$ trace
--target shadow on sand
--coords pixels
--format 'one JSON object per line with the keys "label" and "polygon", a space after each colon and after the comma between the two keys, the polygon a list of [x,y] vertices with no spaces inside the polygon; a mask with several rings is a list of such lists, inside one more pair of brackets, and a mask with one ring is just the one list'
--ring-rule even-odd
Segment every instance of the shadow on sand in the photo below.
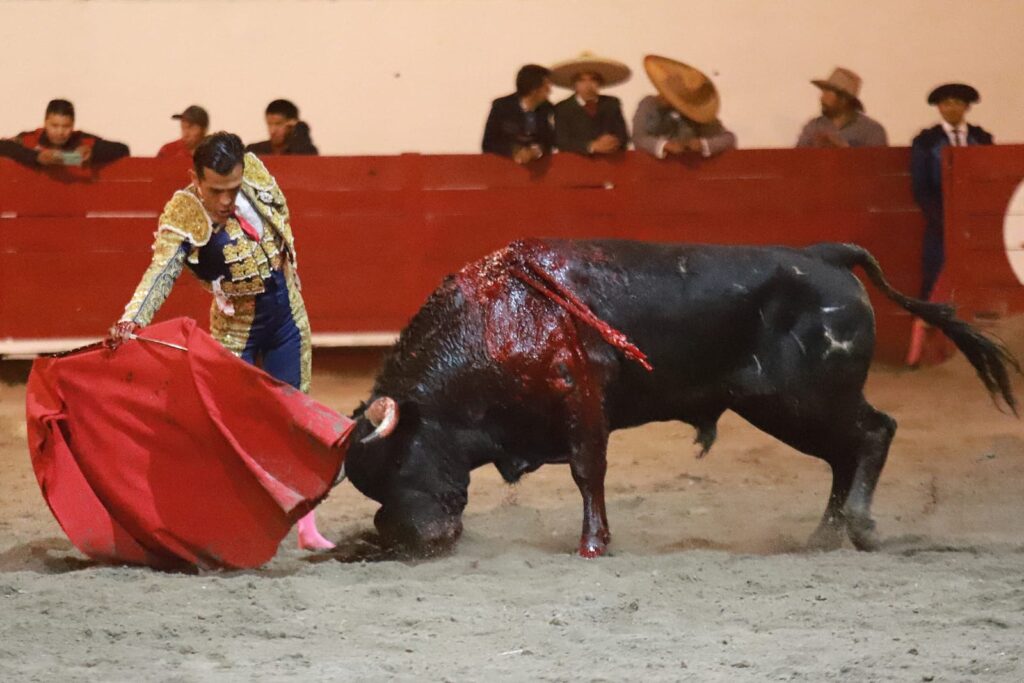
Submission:
{"label": "shadow on sand", "polygon": [[61,574],[101,566],[98,562],[83,558],[68,540],[55,537],[38,540],[12,547],[0,554],[0,573],[27,571],[43,574]]}

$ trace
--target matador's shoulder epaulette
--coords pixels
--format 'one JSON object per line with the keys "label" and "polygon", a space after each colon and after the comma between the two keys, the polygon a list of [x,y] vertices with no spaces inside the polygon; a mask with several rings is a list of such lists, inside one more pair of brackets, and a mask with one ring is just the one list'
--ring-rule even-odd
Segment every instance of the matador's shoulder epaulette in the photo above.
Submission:
{"label": "matador's shoulder epaulette", "polygon": [[180,235],[196,246],[204,246],[209,240],[213,230],[213,226],[200,200],[194,193],[187,190],[178,190],[165,206],[164,210],[159,219],[158,229],[171,231]]}
{"label": "matador's shoulder epaulette", "polygon": [[276,180],[263,163],[254,153],[248,151],[244,158],[243,182],[253,190],[253,194],[258,200],[267,205],[283,207],[286,205],[284,196],[279,187]]}

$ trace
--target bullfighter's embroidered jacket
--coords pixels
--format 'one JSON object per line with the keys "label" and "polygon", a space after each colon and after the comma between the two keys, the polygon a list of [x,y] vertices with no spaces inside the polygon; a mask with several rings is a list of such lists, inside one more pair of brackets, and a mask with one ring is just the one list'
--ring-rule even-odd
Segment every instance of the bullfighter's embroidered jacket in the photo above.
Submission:
{"label": "bullfighter's embroidered jacket", "polygon": [[246,237],[238,221],[232,216],[224,225],[214,225],[193,187],[177,191],[165,207],[160,217],[152,249],[152,259],[120,320],[136,322],[141,326],[149,324],[170,293],[183,268],[187,266],[206,288],[212,291],[221,310],[230,316],[231,300],[264,293],[266,280],[274,270],[285,267],[291,281],[295,281],[296,256],[286,200],[272,175],[254,154],[246,153],[244,161],[243,181],[240,191],[263,220],[264,229],[258,241]]}

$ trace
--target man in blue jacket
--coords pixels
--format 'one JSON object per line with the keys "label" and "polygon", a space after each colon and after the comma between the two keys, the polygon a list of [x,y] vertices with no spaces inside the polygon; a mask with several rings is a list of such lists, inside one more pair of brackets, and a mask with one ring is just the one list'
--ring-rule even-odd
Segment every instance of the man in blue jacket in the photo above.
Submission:
{"label": "man in blue jacket", "polygon": [[486,124],[482,144],[482,152],[496,154],[510,158],[520,164],[527,164],[551,152],[554,140],[554,132],[552,124],[554,109],[548,99],[551,92],[550,72],[547,68],[529,63],[519,70],[516,80],[516,92],[494,100]]}
{"label": "man in blue jacket", "polygon": [[914,196],[926,219],[922,258],[922,279],[921,298],[927,299],[931,294],[944,262],[944,225],[942,191],[942,150],[947,146],[993,145],[993,136],[979,126],[968,124],[965,117],[971,106],[980,100],[978,91],[969,85],[958,83],[947,83],[936,88],[928,95],[928,103],[937,107],[942,119],[941,123],[920,132],[912,142],[911,168],[912,184]]}

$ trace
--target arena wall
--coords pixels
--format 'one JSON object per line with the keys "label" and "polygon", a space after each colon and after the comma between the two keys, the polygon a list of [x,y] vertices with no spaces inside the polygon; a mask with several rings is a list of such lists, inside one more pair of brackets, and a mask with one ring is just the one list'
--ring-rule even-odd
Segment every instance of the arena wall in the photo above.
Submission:
{"label": "arena wall", "polygon": [[[313,328],[320,344],[378,344],[400,329],[444,275],[512,240],[524,237],[602,237],[702,243],[807,244],[825,240],[857,242],[875,253],[894,285],[911,294],[919,288],[922,218],[910,194],[907,148],[845,150],[742,150],[702,163],[660,162],[636,151],[601,161],[561,154],[525,169],[490,155],[405,155],[385,157],[269,158],[268,163],[288,196],[299,249],[300,271]],[[0,159],[0,332],[0,354],[73,345],[76,339],[98,338],[118,316],[149,259],[149,245],[161,206],[186,177],[183,162],[127,158],[97,172],[66,169],[45,175]],[[1003,216],[1024,172],[1024,147],[959,148],[948,158],[946,183],[954,189],[949,206],[949,288],[969,319],[990,320],[1024,310],[1024,289],[1011,272],[1007,248],[1019,255],[1024,244],[1003,245]],[[898,362],[904,353],[911,322],[909,315],[868,288],[877,312],[879,357]],[[210,297],[186,274],[160,316],[188,315],[204,322]]]}

